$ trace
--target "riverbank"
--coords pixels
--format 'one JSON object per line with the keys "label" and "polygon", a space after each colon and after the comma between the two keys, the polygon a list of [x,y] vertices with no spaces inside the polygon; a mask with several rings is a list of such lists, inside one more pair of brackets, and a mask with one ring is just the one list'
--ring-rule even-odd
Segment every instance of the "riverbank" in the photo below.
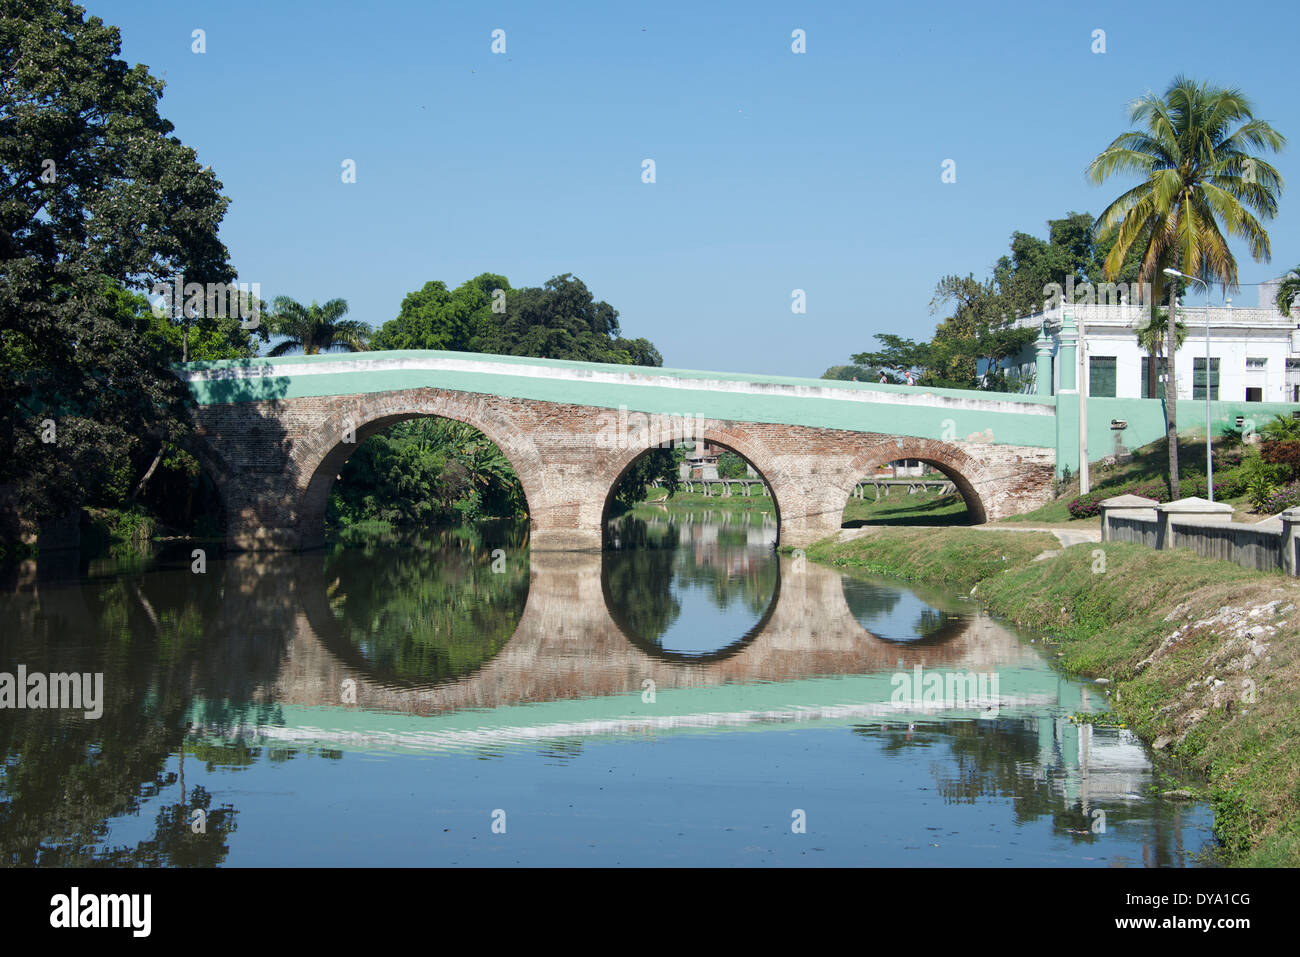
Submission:
{"label": "riverbank", "polygon": [[1227,863],[1244,866],[1300,866],[1300,750],[1294,746],[1300,732],[1300,583],[1282,576],[1251,571],[1181,551],[1163,552],[1125,543],[1083,544],[1063,549],[1052,534],[959,529],[880,528],[846,541],[829,539],[807,548],[806,557],[838,567],[969,589],[993,614],[1045,634],[1066,671],[1106,682],[1116,715],[1156,750],[1171,755],[1204,779]]}
{"label": "riverbank", "polygon": [[720,508],[776,513],[772,497],[763,495],[746,495],[734,494],[730,496],[724,496],[719,493],[711,495],[695,492],[678,491],[669,497],[665,489],[651,489],[647,498],[633,507],[654,506],[679,507],[685,509]]}

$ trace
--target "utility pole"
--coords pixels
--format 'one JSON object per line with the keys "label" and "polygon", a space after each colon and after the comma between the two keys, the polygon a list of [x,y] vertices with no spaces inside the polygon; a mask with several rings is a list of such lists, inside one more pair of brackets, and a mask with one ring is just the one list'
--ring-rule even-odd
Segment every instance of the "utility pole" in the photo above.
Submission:
{"label": "utility pole", "polygon": [[1078,332],[1080,373],[1078,378],[1079,386],[1079,416],[1080,454],[1079,475],[1081,496],[1090,492],[1090,479],[1087,434],[1087,409],[1090,390],[1090,378],[1088,374],[1086,328],[1084,320],[1080,318],[1078,325]]}

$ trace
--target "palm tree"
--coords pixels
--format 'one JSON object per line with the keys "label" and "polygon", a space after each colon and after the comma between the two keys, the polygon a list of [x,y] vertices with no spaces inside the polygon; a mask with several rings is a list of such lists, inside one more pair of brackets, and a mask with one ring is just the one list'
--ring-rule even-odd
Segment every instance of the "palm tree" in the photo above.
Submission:
{"label": "palm tree", "polygon": [[1282,281],[1275,298],[1276,304],[1283,316],[1292,317],[1292,304],[1300,294],[1300,264],[1295,269],[1291,270]]}
{"label": "palm tree", "polygon": [[[1147,396],[1153,398],[1157,395],[1158,371],[1158,360],[1164,355],[1168,321],[1168,307],[1153,308],[1146,321],[1136,328],[1135,333],[1139,347],[1148,353],[1147,382]],[[1186,338],[1186,324],[1180,320],[1176,320],[1176,347],[1180,349]]]}
{"label": "palm tree", "polygon": [[1284,441],[1293,441],[1300,440],[1300,420],[1290,416],[1275,415],[1271,421],[1263,425],[1259,430],[1260,434],[1268,439]]}
{"label": "palm tree", "polygon": [[371,330],[364,322],[340,318],[349,310],[345,299],[336,298],[321,305],[314,301],[309,308],[286,296],[278,296],[273,303],[273,311],[267,318],[268,332],[289,337],[271,349],[267,355],[278,357],[300,347],[306,355],[315,355],[336,348],[362,352],[366,347],[366,339]]}
{"label": "palm tree", "polygon": [[[1276,169],[1250,152],[1281,149],[1286,138],[1253,116],[1251,103],[1238,90],[1212,87],[1177,76],[1162,97],[1149,92],[1130,106],[1130,121],[1136,127],[1121,134],[1090,163],[1087,173],[1096,185],[1114,174],[1138,174],[1143,180],[1117,197],[1098,218],[1098,234],[1116,238],[1103,267],[1109,279],[1117,275],[1130,248],[1139,240],[1145,243],[1138,280],[1151,283],[1153,316],[1168,284],[1163,269],[1172,268],[1210,283],[1221,282],[1225,292],[1237,287],[1237,267],[1224,233],[1243,239],[1255,261],[1266,261],[1271,257],[1269,237],[1259,221],[1273,218],[1284,182]],[[1165,398],[1171,493],[1179,495],[1175,376],[1176,322],[1166,322],[1168,369]]]}

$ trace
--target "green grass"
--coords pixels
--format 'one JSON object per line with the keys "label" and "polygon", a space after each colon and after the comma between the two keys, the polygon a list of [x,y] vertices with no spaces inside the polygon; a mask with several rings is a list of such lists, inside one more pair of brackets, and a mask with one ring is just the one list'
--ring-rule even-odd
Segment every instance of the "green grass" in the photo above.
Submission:
{"label": "green grass", "polygon": [[[872,492],[864,499],[850,498],[843,515],[843,521],[847,528],[866,524],[897,525],[968,525],[968,515],[965,504],[960,495],[932,492],[909,495],[901,488],[894,488],[891,494],[876,501]],[[669,498],[663,489],[652,489],[644,504],[665,504],[671,507],[695,508],[708,507],[775,512],[772,499],[763,495],[725,497],[680,491]]]}
{"label": "green grass", "polygon": [[775,513],[772,497],[760,495],[747,496],[735,495],[724,497],[719,494],[709,495],[679,491],[669,499],[665,489],[652,489],[643,504],[666,504],[670,506],[690,507],[695,508],[703,506],[714,508],[727,508],[770,512]]}
{"label": "green grass", "polygon": [[[1200,557],[1183,550],[1163,552],[1125,543],[1079,544],[1043,561],[1032,561],[1044,548],[1059,548],[1054,537],[1043,533],[1003,533],[965,529],[920,530],[883,529],[849,543],[820,542],[806,550],[809,558],[845,567],[974,590],[993,613],[1046,635],[1064,668],[1081,676],[1110,678],[1115,713],[1145,740],[1171,739],[1170,752],[1206,783],[1202,794],[1210,801],[1227,863],[1251,866],[1300,866],[1300,731],[1300,582]],[[1242,639],[1233,637],[1225,624],[1187,630],[1178,641],[1163,644],[1179,626],[1206,619],[1224,609],[1256,607],[1276,599],[1295,608],[1249,621],[1270,628],[1268,655],[1248,672],[1257,687],[1254,701],[1226,695],[1217,700],[1205,680],[1241,681]]]}
{"label": "green grass", "polygon": [[1047,532],[1007,533],[985,532],[968,529],[926,529],[888,528],[848,542],[826,540],[811,545],[806,551],[807,558],[832,565],[910,580],[949,585],[965,590],[1014,566],[1027,563],[1043,551],[1059,546],[1056,537]]}
{"label": "green grass", "polygon": [[844,527],[856,527],[867,524],[890,525],[969,525],[969,516],[964,501],[959,494],[931,492],[907,494],[905,488],[894,487],[889,495],[875,500],[874,492],[868,491],[865,499],[850,498],[843,514]]}

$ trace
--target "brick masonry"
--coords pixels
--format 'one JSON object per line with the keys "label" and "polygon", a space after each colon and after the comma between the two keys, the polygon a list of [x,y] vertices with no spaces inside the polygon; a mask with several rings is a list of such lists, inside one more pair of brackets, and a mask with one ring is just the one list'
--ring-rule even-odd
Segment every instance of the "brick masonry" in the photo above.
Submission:
{"label": "brick masonry", "polygon": [[[528,503],[532,548],[544,550],[599,549],[609,497],[620,476],[654,440],[635,411],[624,416],[628,427],[610,428],[620,414],[608,409],[429,388],[392,392],[282,399],[200,406],[195,411],[205,461],[224,499],[228,545],[239,550],[311,548],[323,543],[325,506],[334,478],[360,442],[404,419],[433,414],[474,425],[496,444],[518,472]],[[1050,500],[1054,467],[1052,450],[969,441],[951,441],[790,425],[702,419],[696,437],[728,447],[748,459],[770,485],[776,503],[781,543],[801,547],[837,531],[852,487],[882,463],[910,457],[932,463],[952,479],[978,521],[994,520],[1038,507]]]}

